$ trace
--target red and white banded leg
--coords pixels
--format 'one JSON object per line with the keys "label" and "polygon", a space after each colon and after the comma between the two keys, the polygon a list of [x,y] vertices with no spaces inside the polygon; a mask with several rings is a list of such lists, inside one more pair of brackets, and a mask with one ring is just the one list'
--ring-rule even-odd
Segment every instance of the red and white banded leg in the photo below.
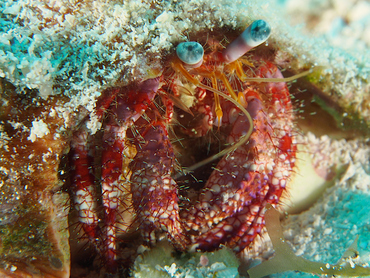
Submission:
{"label": "red and white banded leg", "polygon": [[[221,159],[216,168],[209,178],[206,185],[201,194],[198,202],[189,211],[182,214],[188,225],[188,229],[198,231],[198,235],[193,238],[194,248],[207,249],[217,248],[221,243],[227,243],[238,252],[248,246],[261,231],[264,223],[263,214],[263,209],[267,203],[277,204],[286,184],[287,180],[291,173],[295,157],[295,147],[292,132],[292,112],[289,94],[285,83],[280,82],[259,86],[259,91],[254,91],[249,88],[244,92],[248,104],[247,109],[253,120],[254,130],[248,142]],[[232,130],[228,137],[230,143],[237,142],[248,128],[249,123],[244,114],[237,115]],[[277,70],[274,66],[266,70],[271,75],[276,74]],[[227,111],[227,107],[223,107],[223,111]],[[269,77],[266,73],[263,77]]]}
{"label": "red and white banded leg", "polygon": [[173,150],[169,140],[165,124],[162,120],[157,120],[150,124],[146,123],[139,131],[143,139],[141,143],[138,141],[135,142],[138,152],[131,164],[132,175],[131,176],[133,205],[141,222],[141,227],[145,240],[153,242],[155,239],[155,231],[166,231],[169,238],[175,246],[181,249],[185,249],[188,242],[185,236],[183,228],[180,222],[177,192],[177,185],[171,176],[172,170],[175,163],[175,159]]}
{"label": "red and white banded leg", "polygon": [[158,87],[158,79],[151,79],[145,81],[138,86],[138,91],[128,91],[117,99],[115,103],[110,108],[111,117],[105,127],[103,137],[102,168],[101,178],[102,190],[102,198],[104,210],[104,252],[108,269],[114,271],[116,267],[116,225],[119,206],[123,190],[122,183],[127,183],[122,167],[123,163],[123,154],[126,147],[126,132],[144,113],[147,108],[152,102],[156,94]]}
{"label": "red and white banded leg", "polygon": [[79,220],[85,233],[89,239],[91,241],[96,245],[100,236],[99,220],[97,215],[96,202],[95,179],[92,165],[93,157],[89,155],[88,142],[89,135],[85,128],[82,128],[73,134],[73,139],[71,143],[71,147],[70,158],[72,170],[72,187],[71,189],[74,194],[74,203],[79,215]]}

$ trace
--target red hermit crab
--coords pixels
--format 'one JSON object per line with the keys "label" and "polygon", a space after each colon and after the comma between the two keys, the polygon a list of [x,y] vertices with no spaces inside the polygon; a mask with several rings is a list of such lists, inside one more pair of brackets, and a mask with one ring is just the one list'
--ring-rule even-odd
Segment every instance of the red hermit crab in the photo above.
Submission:
{"label": "red hermit crab", "polygon": [[[170,59],[169,65],[165,67],[161,76],[122,88],[114,88],[107,90],[96,111],[97,118],[104,122],[102,141],[100,180],[101,194],[96,193],[95,185],[96,167],[92,167],[94,159],[89,149],[89,134],[83,127],[75,132],[71,146],[71,164],[73,168],[72,190],[81,225],[88,238],[94,243],[106,262],[108,269],[115,269],[117,256],[116,235],[116,224],[121,220],[119,207],[126,199],[121,183],[129,184],[132,204],[140,231],[146,241],[155,241],[155,232],[164,232],[175,247],[181,250],[212,250],[224,244],[239,252],[249,245],[264,227],[264,208],[267,203],[277,205],[294,167],[296,147],[292,130],[293,124],[292,106],[286,81],[276,66],[260,55],[247,52],[267,40],[271,29],[265,20],[256,20],[239,37],[225,48],[218,43],[208,43],[205,51],[199,42],[185,42],[177,46],[177,56]],[[196,193],[179,197],[177,182],[183,176],[219,158],[204,185],[195,189]],[[213,132],[225,149],[199,162],[195,148],[180,142],[204,136]],[[133,150],[134,154],[129,165],[123,166],[126,150]],[[185,171],[180,162],[186,160],[192,165]],[[100,206],[96,201],[98,195]]]}

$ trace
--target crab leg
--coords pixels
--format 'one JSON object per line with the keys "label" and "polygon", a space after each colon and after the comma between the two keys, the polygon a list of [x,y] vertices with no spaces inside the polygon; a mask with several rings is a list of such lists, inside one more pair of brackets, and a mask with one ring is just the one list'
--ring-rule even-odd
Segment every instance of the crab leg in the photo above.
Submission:
{"label": "crab leg", "polygon": [[180,249],[185,249],[188,242],[184,235],[183,226],[180,224],[177,191],[177,186],[171,175],[172,169],[175,162],[174,153],[168,137],[167,129],[163,120],[153,120],[153,123],[144,122],[142,128],[138,127],[138,130],[142,137],[142,144],[137,139],[135,143],[139,151],[131,164],[132,175],[131,176],[133,205],[138,215],[142,222],[142,230],[145,238],[149,241],[155,240],[154,232],[157,230],[167,231],[168,236],[172,243]]}
{"label": "crab leg", "polygon": [[[278,83],[268,83],[264,87],[265,93],[248,89],[244,92],[248,105],[247,109],[253,120],[254,130],[247,143],[241,146],[233,152],[223,158],[218,164],[215,171],[211,175],[197,202],[192,208],[182,214],[188,225],[187,229],[198,231],[199,235],[193,240],[195,249],[213,249],[226,242],[237,251],[244,249],[261,231],[263,224],[263,208],[267,203],[276,204],[284,189],[288,177],[291,173],[295,158],[295,147],[291,129],[292,112],[288,89],[284,82]],[[231,132],[228,138],[229,142],[236,142],[249,123],[244,114],[240,114],[236,119]],[[266,77],[277,77],[281,73],[273,67],[261,70],[260,75]]]}
{"label": "crab leg", "polygon": [[[95,243],[100,236],[99,219],[97,215],[97,205],[95,201],[96,197],[95,182],[95,178],[93,168],[93,158],[89,152],[88,142],[90,137],[87,129],[83,126],[73,134],[73,138],[71,144],[71,150],[70,155],[71,165],[73,169],[72,174],[72,189],[74,192],[74,201],[76,208],[79,213],[79,220],[82,224],[82,227],[89,240]],[[98,108],[96,111],[97,120],[101,120],[105,112],[119,92],[118,88],[110,90],[108,98],[103,99],[103,102],[99,103]]]}
{"label": "crab leg", "polygon": [[[86,129],[82,128],[74,134],[71,146],[71,163],[74,170],[73,173],[72,187],[75,194],[75,204],[79,214],[79,219],[85,232],[90,240],[95,244],[100,253],[104,254],[104,259],[107,265],[107,269],[111,271],[115,271],[116,247],[116,219],[119,202],[119,198],[122,192],[121,183],[125,178],[122,172],[123,151],[125,150],[126,131],[136,120],[142,116],[149,104],[153,101],[159,86],[159,78],[147,80],[138,85],[135,91],[131,91],[123,92],[119,89],[112,90],[107,98],[103,99],[96,111],[97,118],[101,120],[106,110],[110,107],[110,111],[113,115],[108,121],[104,130],[103,139],[101,184],[102,190],[102,202],[104,210],[104,216],[103,220],[104,230],[103,232],[99,226],[99,220],[97,212],[95,183],[95,179],[93,171],[93,158],[89,155],[88,142],[89,135]],[[105,238],[102,243],[100,238]]]}
{"label": "crab leg", "polygon": [[[105,211],[104,215],[105,239],[104,245],[105,251],[105,256],[108,264],[114,262],[116,258],[116,243],[115,239],[116,235],[115,227],[117,210],[119,203],[119,198],[122,192],[121,185],[125,177],[121,176],[122,171],[123,154],[125,147],[125,136],[126,128],[112,124],[107,124],[104,131],[103,139],[102,168],[101,181],[103,206]],[[112,266],[108,266],[108,268],[112,268]]]}
{"label": "crab leg", "polygon": [[74,133],[71,148],[70,158],[73,171],[72,172],[73,179],[72,180],[72,188],[75,197],[74,201],[76,208],[79,213],[79,222],[82,223],[82,228],[89,239],[94,242],[99,236],[98,219],[96,209],[94,185],[94,175],[91,167],[93,158],[89,155],[88,148],[88,132],[83,127],[80,130]]}
{"label": "crab leg", "polygon": [[117,266],[115,265],[116,255],[116,218],[118,213],[119,199],[122,194],[121,184],[126,178],[122,170],[123,154],[125,148],[126,132],[129,127],[142,116],[149,104],[153,101],[159,86],[159,78],[146,80],[138,86],[137,91],[129,91],[123,96],[119,98],[111,108],[111,112],[114,116],[106,125],[104,132],[103,139],[102,168],[101,178],[102,184],[102,198],[103,206],[105,211],[104,220],[105,233],[104,238],[105,255],[109,269],[113,269]]}

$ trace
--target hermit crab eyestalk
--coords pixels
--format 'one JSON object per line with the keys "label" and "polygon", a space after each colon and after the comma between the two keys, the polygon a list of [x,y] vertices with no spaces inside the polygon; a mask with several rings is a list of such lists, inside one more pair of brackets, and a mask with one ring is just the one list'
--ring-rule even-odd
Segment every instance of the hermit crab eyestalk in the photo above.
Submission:
{"label": "hermit crab eyestalk", "polygon": [[176,51],[177,57],[184,63],[186,67],[192,68],[196,68],[200,66],[201,65],[203,61],[204,50],[202,46],[202,45],[197,42],[182,42],[177,46]]}
{"label": "hermit crab eyestalk", "polygon": [[234,41],[229,45],[226,48],[222,53],[224,59],[227,63],[231,63],[239,58],[251,49],[261,44],[267,40],[270,35],[271,29],[270,25],[266,21],[262,20],[256,20]]}

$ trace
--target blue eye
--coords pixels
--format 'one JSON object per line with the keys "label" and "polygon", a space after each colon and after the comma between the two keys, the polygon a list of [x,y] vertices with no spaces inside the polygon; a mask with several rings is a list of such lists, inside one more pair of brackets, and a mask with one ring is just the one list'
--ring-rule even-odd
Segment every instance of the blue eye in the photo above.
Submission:
{"label": "blue eye", "polygon": [[242,33],[242,37],[243,37],[247,44],[253,47],[258,45],[266,41],[270,35],[271,31],[271,27],[270,26],[266,21],[262,20],[256,20]]}
{"label": "blue eye", "polygon": [[204,53],[204,49],[203,49],[202,45],[197,42],[183,42],[178,45],[176,49],[176,53],[179,59],[184,63],[188,65],[195,65],[202,62]]}
{"label": "blue eye", "polygon": [[262,20],[256,20],[249,26],[244,31],[239,37],[230,44],[223,50],[222,55],[226,63],[230,63],[238,59],[250,50],[266,41],[270,35],[271,31],[271,27],[266,21]]}

